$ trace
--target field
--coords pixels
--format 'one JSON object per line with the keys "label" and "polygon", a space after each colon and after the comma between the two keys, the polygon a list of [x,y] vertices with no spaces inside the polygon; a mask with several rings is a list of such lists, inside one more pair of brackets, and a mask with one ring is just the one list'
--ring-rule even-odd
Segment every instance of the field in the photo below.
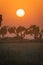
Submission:
{"label": "field", "polygon": [[20,43],[19,41],[19,43],[9,42],[10,43],[6,42],[0,42],[0,65],[43,65],[43,43],[39,42],[40,43],[36,42],[32,42],[30,43],[31,42],[26,43],[24,42]]}

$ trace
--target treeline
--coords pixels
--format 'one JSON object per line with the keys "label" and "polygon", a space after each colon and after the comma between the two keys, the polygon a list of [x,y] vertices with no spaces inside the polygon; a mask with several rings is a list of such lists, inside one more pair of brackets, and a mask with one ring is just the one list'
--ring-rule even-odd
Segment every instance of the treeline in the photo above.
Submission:
{"label": "treeline", "polygon": [[36,39],[43,39],[43,29],[40,30],[39,26],[33,25],[29,26],[31,27],[26,28],[22,26],[18,26],[17,28],[15,27],[6,26],[0,27],[0,39],[2,35],[2,38],[6,37],[4,36],[8,34],[7,33],[8,31],[11,35],[12,33],[16,35],[16,38],[20,39],[18,38],[23,39],[25,39],[23,38],[27,35],[31,35],[32,36],[33,34],[35,40]]}

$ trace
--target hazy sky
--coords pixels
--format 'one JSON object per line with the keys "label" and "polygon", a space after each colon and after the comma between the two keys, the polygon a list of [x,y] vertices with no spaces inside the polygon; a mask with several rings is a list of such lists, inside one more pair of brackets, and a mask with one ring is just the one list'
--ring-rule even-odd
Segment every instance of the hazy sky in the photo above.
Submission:
{"label": "hazy sky", "polygon": [[[3,16],[2,26],[3,25],[13,25],[11,26],[15,25],[13,26],[19,26],[20,25],[28,27],[29,26],[34,24],[38,25],[43,28],[43,0],[0,0],[0,14],[4,15]],[[25,16],[21,18],[20,18],[16,16],[16,11],[19,9],[24,9],[25,13]]]}

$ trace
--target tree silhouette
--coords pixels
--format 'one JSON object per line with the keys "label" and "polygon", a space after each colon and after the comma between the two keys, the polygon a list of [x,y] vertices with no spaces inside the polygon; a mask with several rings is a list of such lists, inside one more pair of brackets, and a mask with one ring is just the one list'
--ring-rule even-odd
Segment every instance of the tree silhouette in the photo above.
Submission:
{"label": "tree silhouette", "polygon": [[1,25],[2,19],[2,15],[0,13],[0,27]]}
{"label": "tree silhouette", "polygon": [[42,36],[43,38],[43,29],[41,30]]}
{"label": "tree silhouette", "polygon": [[43,39],[43,29],[41,29],[41,32],[39,26],[33,25],[32,25],[28,28],[26,28],[22,26],[18,26],[17,28],[15,27],[4,26],[0,28],[0,38],[2,34],[2,38],[4,38],[4,37],[7,33],[8,31],[11,35],[12,33],[15,34],[16,38],[15,36],[14,39],[24,39],[25,35],[30,35],[28,34],[33,35],[34,35],[34,39]]}
{"label": "tree silhouette", "polygon": [[24,37],[24,31],[27,29],[25,27],[19,26],[16,30],[17,36],[21,38],[22,40]]}
{"label": "tree silhouette", "polygon": [[33,25],[32,25],[27,29],[30,30],[30,34],[34,34],[34,39],[38,39],[39,31],[40,31],[39,26]]}
{"label": "tree silhouette", "polygon": [[0,33],[4,39],[4,35],[8,34],[7,33],[7,27],[5,26],[3,26],[0,31]]}
{"label": "tree silhouette", "polygon": [[42,35],[43,33],[43,28],[41,31]]}
{"label": "tree silhouette", "polygon": [[15,33],[15,31],[16,27],[10,27],[9,26],[8,31],[10,34]]}
{"label": "tree silhouette", "polygon": [[1,37],[1,28],[0,30],[0,39]]}
{"label": "tree silhouette", "polygon": [[27,35],[31,34],[31,31],[28,29],[26,29],[24,33],[24,36]]}
{"label": "tree silhouette", "polygon": [[39,39],[42,39],[43,35],[43,30],[42,28],[39,34]]}

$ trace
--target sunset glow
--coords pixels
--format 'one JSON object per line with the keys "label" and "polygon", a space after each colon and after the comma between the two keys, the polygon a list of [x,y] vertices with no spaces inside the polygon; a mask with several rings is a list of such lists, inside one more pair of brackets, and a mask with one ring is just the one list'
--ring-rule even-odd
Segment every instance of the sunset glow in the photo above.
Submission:
{"label": "sunset glow", "polygon": [[[22,25],[26,27],[30,26],[32,24],[33,25],[35,25],[33,24],[38,25],[42,28],[43,28],[43,0],[0,0],[0,15],[1,13],[3,17],[2,26],[5,25],[6,25],[10,26],[8,25],[13,26],[17,26],[21,25],[22,27]],[[24,15],[22,18],[20,18],[21,16],[20,14],[17,16],[16,13],[18,9],[23,9],[25,12],[25,16],[23,13],[22,15]],[[18,16],[20,16],[19,18]]]}

